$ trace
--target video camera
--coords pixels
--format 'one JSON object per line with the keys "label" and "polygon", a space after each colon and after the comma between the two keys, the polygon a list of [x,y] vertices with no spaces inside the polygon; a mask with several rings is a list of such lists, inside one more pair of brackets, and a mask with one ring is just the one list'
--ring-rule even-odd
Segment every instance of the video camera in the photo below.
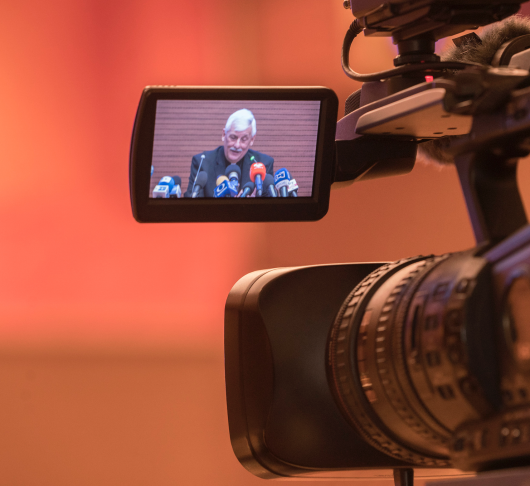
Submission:
{"label": "video camera", "polygon": [[[356,19],[345,36],[342,59],[345,74],[364,83],[346,102],[345,116],[335,125],[336,96],[324,88],[147,88],[142,97],[134,129],[131,153],[131,194],[134,216],[140,221],[267,221],[317,219],[327,211],[330,183],[339,186],[366,179],[406,173],[413,168],[418,148],[428,155],[441,151],[456,165],[477,244],[476,248],[451,255],[413,257],[390,263],[357,263],[263,270],[245,276],[237,282],[228,296],[225,314],[225,354],[228,415],[233,450],[243,466],[260,477],[355,478],[393,475],[397,484],[412,484],[413,468],[419,477],[450,476],[460,471],[480,472],[528,465],[530,457],[530,229],[516,183],[517,161],[530,153],[530,29],[511,24],[489,44],[496,46],[488,61],[465,58],[483,41],[471,34],[455,39],[464,59],[441,60],[435,53],[435,40],[506,19],[518,11],[523,0],[345,0]],[[369,36],[391,36],[399,51],[392,70],[367,75],[355,73],[349,65],[349,46],[362,31]],[[258,124],[266,119],[262,151],[251,152],[249,139],[257,146],[262,132],[251,124],[224,125],[222,147],[201,153],[188,130],[176,142],[172,139],[191,123],[204,124],[215,119],[216,131],[233,112],[244,108],[253,111]],[[185,153],[181,168],[190,165],[186,198],[170,195],[181,178],[168,176],[177,153]],[[278,190],[258,188],[254,174],[260,173],[260,184],[272,173],[272,160],[281,162]],[[305,193],[300,197],[289,197],[290,174],[307,174]],[[285,139],[275,137],[274,126],[300,125],[305,145],[292,134]],[[296,156],[284,148],[295,142],[304,148]],[[245,196],[245,175],[252,181]],[[226,139],[235,131],[234,146]]]}

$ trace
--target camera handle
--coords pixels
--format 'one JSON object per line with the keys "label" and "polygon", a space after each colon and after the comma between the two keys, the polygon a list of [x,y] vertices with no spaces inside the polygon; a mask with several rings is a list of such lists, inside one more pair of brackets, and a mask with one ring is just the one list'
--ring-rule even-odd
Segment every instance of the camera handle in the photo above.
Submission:
{"label": "camera handle", "polygon": [[455,156],[455,162],[477,245],[494,244],[502,240],[527,224],[527,218],[517,184],[516,174],[518,158],[528,155],[529,151],[516,144],[513,140],[502,145],[501,150],[490,148],[475,152],[462,154]]}

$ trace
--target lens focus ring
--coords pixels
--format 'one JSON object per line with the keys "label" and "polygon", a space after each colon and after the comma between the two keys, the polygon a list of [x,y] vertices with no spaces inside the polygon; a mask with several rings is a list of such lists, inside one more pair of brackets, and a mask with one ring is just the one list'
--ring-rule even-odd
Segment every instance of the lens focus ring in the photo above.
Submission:
{"label": "lens focus ring", "polygon": [[[400,270],[425,259],[424,257],[417,257],[382,266],[363,280],[352,292],[339,312],[331,333],[329,352],[330,374],[335,388],[334,392],[340,407],[367,442],[386,454],[401,460],[424,466],[445,466],[449,464],[444,458],[418,453],[394,437],[374,410],[371,403],[378,400],[373,381],[373,369],[371,375],[365,367],[367,363],[365,354],[370,344],[366,332],[372,317],[371,309],[366,309],[373,296],[384,283]],[[385,325],[381,324],[380,329],[384,331],[376,339],[376,351],[379,370],[385,376],[385,351],[390,344],[385,335]],[[381,323],[394,309],[393,302],[389,301],[383,308]],[[396,287],[394,295],[397,302],[397,296],[407,285]],[[379,387],[378,393],[382,393]]]}

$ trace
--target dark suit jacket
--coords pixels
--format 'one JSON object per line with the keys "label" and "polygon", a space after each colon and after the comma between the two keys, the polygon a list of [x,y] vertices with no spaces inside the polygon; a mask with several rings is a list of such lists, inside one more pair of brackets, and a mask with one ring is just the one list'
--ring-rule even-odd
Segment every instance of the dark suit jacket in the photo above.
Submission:
{"label": "dark suit jacket", "polygon": [[[191,197],[193,185],[201,162],[201,156],[206,155],[199,170],[207,172],[208,177],[207,183],[204,188],[199,192],[198,197],[213,197],[216,182],[218,177],[225,174],[226,167],[231,164],[226,159],[224,155],[224,146],[219,146],[218,148],[210,151],[205,151],[192,157],[191,170],[188,185],[183,197]],[[251,149],[249,149],[242,160],[237,163],[241,170],[240,188],[250,181],[250,168],[251,164],[250,157],[254,156],[256,162],[260,162],[264,164],[268,174],[274,175],[274,171],[273,167],[274,159],[267,155]]]}

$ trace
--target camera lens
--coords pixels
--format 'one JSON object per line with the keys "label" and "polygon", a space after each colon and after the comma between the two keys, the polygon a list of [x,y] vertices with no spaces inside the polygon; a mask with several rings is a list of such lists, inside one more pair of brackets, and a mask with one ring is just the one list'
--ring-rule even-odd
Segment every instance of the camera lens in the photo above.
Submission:
{"label": "camera lens", "polygon": [[350,424],[373,446],[391,456],[419,466],[440,467],[450,465],[449,444],[453,432],[463,421],[478,419],[491,411],[499,401],[495,391],[498,384],[498,371],[491,357],[494,353],[495,320],[492,308],[490,273],[484,260],[467,252],[451,255],[410,258],[382,266],[363,280],[349,295],[338,314],[330,334],[328,353],[328,378],[337,403]]}

